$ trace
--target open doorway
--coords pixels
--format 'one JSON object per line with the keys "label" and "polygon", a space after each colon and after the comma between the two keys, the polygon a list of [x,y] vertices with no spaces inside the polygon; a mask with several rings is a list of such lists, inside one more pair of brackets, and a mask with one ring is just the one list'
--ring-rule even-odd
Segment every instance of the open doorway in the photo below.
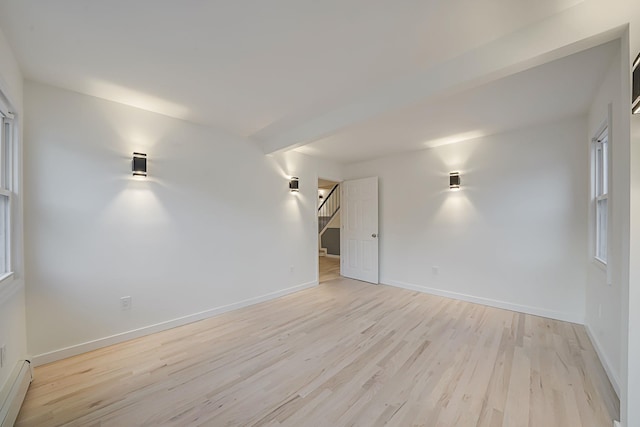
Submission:
{"label": "open doorway", "polygon": [[340,230],[341,226],[340,215],[340,183],[320,178],[318,180],[318,230],[319,282],[321,283],[336,279],[340,277]]}

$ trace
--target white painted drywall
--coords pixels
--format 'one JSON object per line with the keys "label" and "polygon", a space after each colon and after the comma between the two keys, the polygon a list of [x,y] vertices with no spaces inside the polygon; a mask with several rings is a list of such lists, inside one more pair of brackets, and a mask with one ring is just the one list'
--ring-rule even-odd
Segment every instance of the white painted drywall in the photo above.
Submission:
{"label": "white painted drywall", "polygon": [[[25,311],[24,284],[22,246],[22,194],[19,180],[17,181],[16,195],[13,200],[13,228],[12,232],[13,244],[13,252],[12,257],[14,276],[0,283],[0,345],[6,345],[6,362],[0,370],[0,391],[3,388],[8,378],[18,361],[26,358],[26,334]],[[7,98],[17,113],[19,128],[22,121],[22,77],[18,65],[1,29],[0,32],[0,90]],[[17,166],[19,171],[21,158],[21,149],[20,142],[21,136],[19,131],[18,162]]]}
{"label": "white painted drywall", "polygon": [[[606,270],[594,260],[595,236],[595,205],[591,197],[588,211],[589,220],[587,232],[589,244],[588,252],[585,325],[614,386],[619,394],[622,342],[622,294],[623,270],[629,266],[624,262],[621,242],[628,234],[629,212],[629,171],[628,166],[629,150],[628,139],[624,138],[623,130],[620,125],[620,119],[624,113],[621,96],[621,55],[617,53],[592,103],[588,116],[588,139],[594,137],[608,117],[610,104],[612,109],[611,137],[609,141],[610,151],[610,165],[615,165],[610,171],[610,184],[609,197],[610,203],[609,228],[609,258]],[[585,167],[590,168],[590,159]]]}
{"label": "white painted drywall", "polygon": [[[317,203],[318,209],[320,206],[324,201],[326,197],[329,193],[330,191],[329,189],[325,189],[319,188],[318,191],[318,196]],[[318,214],[319,216],[319,211]]]}
{"label": "white painted drywall", "polygon": [[[378,175],[380,180],[380,279],[382,283],[442,294],[548,316],[582,322],[584,318],[584,294],[586,267],[587,173],[584,166],[587,160],[586,121],[583,117],[519,131],[363,163],[348,165],[345,170],[346,179]],[[462,191],[453,192],[448,189],[449,171],[461,172]]]}
{"label": "white painted drywall", "polygon": [[[625,319],[623,333],[626,337],[623,347],[623,364],[622,375],[624,383],[621,401],[621,408],[622,426],[627,427],[632,427],[640,425],[640,362],[640,115],[634,115],[629,118],[628,108],[622,121],[623,130],[630,131],[630,206],[629,259],[628,294],[626,285],[623,294],[623,302]],[[628,2],[630,6],[628,14],[632,23],[629,27],[629,44],[624,46],[624,53],[629,52],[629,56],[623,62],[627,67],[624,73],[623,88],[624,99],[623,107],[630,104],[629,65],[640,52],[640,2]]]}
{"label": "white painted drywall", "polygon": [[[89,348],[85,344],[94,340],[114,341],[107,337],[200,313],[317,283],[317,243],[308,236],[317,236],[316,193],[318,174],[341,179],[339,166],[294,153],[267,156],[252,142],[204,127],[100,99],[36,83],[25,84],[26,131],[25,135],[26,229],[28,352],[47,360]],[[148,153],[148,178],[132,178],[130,167],[132,151]],[[293,175],[300,177],[300,192],[296,194],[288,190],[288,177]],[[132,296],[132,308],[121,311],[120,297]]]}

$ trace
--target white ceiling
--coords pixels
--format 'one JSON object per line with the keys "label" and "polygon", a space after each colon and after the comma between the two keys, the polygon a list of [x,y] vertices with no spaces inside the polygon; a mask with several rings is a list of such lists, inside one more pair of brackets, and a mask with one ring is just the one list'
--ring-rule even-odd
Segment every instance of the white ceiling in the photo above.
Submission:
{"label": "white ceiling", "polygon": [[585,114],[597,89],[619,48],[617,42],[613,41],[581,52],[480,86],[438,99],[430,99],[407,108],[399,109],[343,130],[330,136],[296,149],[300,152],[347,163],[377,158],[401,152],[429,148],[509,131],[537,124]]}
{"label": "white ceiling", "polygon": [[[256,139],[273,138],[364,96],[380,87],[422,72],[578,4],[583,0],[547,0],[525,1],[501,0],[273,0],[269,1],[135,0],[90,1],[82,0],[0,0],[0,26],[7,35],[27,78],[203,124],[215,126]],[[322,141],[312,147],[318,151],[331,141]],[[448,109],[454,109],[453,101],[447,101]],[[420,138],[418,126],[410,126]],[[417,110],[412,116],[424,120]]]}

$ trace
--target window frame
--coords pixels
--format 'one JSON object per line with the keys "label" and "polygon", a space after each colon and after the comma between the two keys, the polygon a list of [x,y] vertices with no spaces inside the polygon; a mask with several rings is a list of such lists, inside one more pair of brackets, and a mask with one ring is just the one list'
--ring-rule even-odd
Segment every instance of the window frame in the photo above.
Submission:
{"label": "window frame", "polygon": [[[609,252],[608,247],[610,230],[609,221],[611,208],[610,197],[610,146],[610,132],[609,119],[600,126],[592,139],[592,177],[591,181],[592,187],[593,213],[593,236],[594,236],[592,248],[593,252],[593,259],[605,269],[609,260]],[[604,203],[604,216],[601,207]]]}
{"label": "window frame", "polygon": [[15,167],[16,123],[16,119],[2,93],[0,91],[0,197],[5,197],[7,201],[4,207],[4,221],[0,220],[0,227],[4,227],[5,236],[4,242],[0,241],[0,245],[5,245],[1,250],[5,252],[3,265],[0,265],[0,284],[14,276],[13,250],[14,246],[13,227],[13,215],[15,195]]}

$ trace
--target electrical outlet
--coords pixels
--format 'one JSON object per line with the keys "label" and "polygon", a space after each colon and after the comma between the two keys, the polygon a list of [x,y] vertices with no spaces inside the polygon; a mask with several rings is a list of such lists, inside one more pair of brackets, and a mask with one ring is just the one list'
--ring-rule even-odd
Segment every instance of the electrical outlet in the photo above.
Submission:
{"label": "electrical outlet", "polygon": [[123,296],[125,297],[121,297],[121,309],[123,310],[127,310],[131,308],[132,300],[131,296]]}
{"label": "electrical outlet", "polygon": [[437,266],[432,266],[432,274],[434,275],[438,275],[439,269],[439,267]]}
{"label": "electrical outlet", "polygon": [[0,368],[4,367],[5,363],[6,355],[6,345],[2,344],[4,345],[0,346]]}

